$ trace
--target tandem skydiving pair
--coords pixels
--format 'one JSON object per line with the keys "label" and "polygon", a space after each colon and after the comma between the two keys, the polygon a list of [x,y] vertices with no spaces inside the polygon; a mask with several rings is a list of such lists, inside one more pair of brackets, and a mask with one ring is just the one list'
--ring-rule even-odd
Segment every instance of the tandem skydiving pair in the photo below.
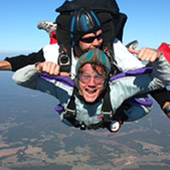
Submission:
{"label": "tandem skydiving pair", "polygon": [[[143,65],[136,57],[129,53],[119,40],[115,39],[116,34],[112,37],[112,41],[107,41],[109,36],[104,36],[106,32],[102,26],[102,22],[98,20],[98,18],[93,11],[85,9],[79,9],[71,14],[69,18],[70,28],[65,29],[68,33],[68,45],[72,44],[70,47],[71,55],[71,59],[66,55],[70,55],[69,50],[62,45],[61,41],[57,41],[60,43],[53,45],[49,45],[44,48],[37,53],[34,53],[27,56],[17,57],[5,60],[11,62],[12,67],[16,70],[26,65],[38,62],[49,61],[55,62],[53,63],[45,63],[37,64],[36,68],[42,72],[45,72],[49,74],[56,75],[60,73],[59,67],[55,64],[58,60],[59,66],[69,63],[69,66],[71,66],[71,70],[72,80],[76,74],[75,70],[75,66],[78,60],[82,54],[88,51],[98,48],[105,52],[104,55],[107,55],[111,64],[111,74],[113,75],[117,74],[122,71],[131,70],[136,68],[143,67]],[[99,84],[101,87],[101,89],[95,87],[97,80],[101,78],[98,74],[102,74],[96,69],[94,75],[95,82],[91,83],[94,84],[91,88],[85,87],[85,91],[74,90],[75,92],[78,91],[77,96],[74,100],[76,108],[72,110],[76,110],[76,113],[73,112],[73,116],[74,120],[71,122],[70,118],[66,119],[70,122],[75,126],[81,127],[81,129],[90,128],[94,128],[102,127],[106,127],[110,126],[110,122],[116,119],[124,121],[125,119],[131,120],[132,114],[135,121],[136,112],[138,113],[137,117],[140,118],[148,112],[149,105],[145,103],[145,99],[140,100],[144,100],[145,106],[138,103],[131,105],[129,101],[121,106],[122,110],[116,107],[120,104],[112,105],[110,106],[115,108],[108,112],[103,106],[100,102],[96,105],[99,100],[102,102],[107,101],[95,95],[102,96],[106,98],[110,98],[111,103],[115,102],[110,96],[110,89],[106,88],[107,93],[106,97],[103,92],[105,88],[102,90],[103,83]],[[80,108],[77,112],[77,107],[82,106],[83,109],[85,105],[76,103],[77,100],[81,100],[90,107],[87,109],[86,114],[79,116]],[[85,101],[81,94],[82,92],[91,99],[90,95],[96,98],[95,105],[92,111],[92,102]],[[70,110],[66,108],[68,102],[64,95],[62,96],[57,96],[61,98],[64,97],[62,104],[65,110]],[[150,54],[150,51],[154,51],[156,58],[159,52],[155,50],[148,49],[147,54]],[[123,98],[121,98],[121,92],[120,95],[118,90],[121,86],[116,91],[122,101],[123,103]],[[62,30],[63,27],[57,26],[57,31]],[[120,114],[115,114],[115,112],[122,113],[122,111],[126,112],[120,116]],[[104,116],[95,117],[101,114],[105,111]],[[67,62],[64,64],[59,62],[63,60]],[[70,94],[66,92],[64,93],[70,96],[75,96]],[[49,72],[49,69],[55,68],[54,70]],[[109,42],[108,46],[105,46],[106,42]],[[59,39],[61,34],[57,34]],[[87,80],[90,78],[87,75]],[[82,79],[81,84],[85,79]],[[66,114],[62,117],[67,117]],[[14,68],[16,64],[18,67]],[[100,94],[98,90],[102,91]],[[102,106],[100,111],[100,107],[97,106]],[[91,76],[90,80],[93,80]],[[126,115],[129,115],[128,119]],[[103,122],[109,122],[107,123],[101,123]],[[72,36],[70,39],[70,34]],[[74,44],[71,43],[74,41]],[[82,77],[86,78],[86,76]],[[156,89],[156,87],[152,89]],[[109,113],[113,112],[112,114]],[[72,62],[70,63],[68,61]]]}

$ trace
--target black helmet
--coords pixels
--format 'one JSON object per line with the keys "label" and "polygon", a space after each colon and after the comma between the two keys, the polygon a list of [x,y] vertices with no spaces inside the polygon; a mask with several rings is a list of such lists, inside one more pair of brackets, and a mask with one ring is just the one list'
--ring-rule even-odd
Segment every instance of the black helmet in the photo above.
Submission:
{"label": "black helmet", "polygon": [[101,27],[100,23],[98,19],[94,13],[93,11],[84,8],[80,8],[82,9],[77,10],[72,13],[71,30],[71,36],[73,44],[74,46],[79,41],[82,36],[88,33],[94,32],[94,33],[100,29],[101,29]]}

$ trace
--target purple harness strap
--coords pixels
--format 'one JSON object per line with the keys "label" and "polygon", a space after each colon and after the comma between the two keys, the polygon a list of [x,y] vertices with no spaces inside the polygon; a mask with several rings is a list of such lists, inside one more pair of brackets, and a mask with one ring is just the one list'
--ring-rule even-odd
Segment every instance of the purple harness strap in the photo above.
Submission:
{"label": "purple harness strap", "polygon": [[122,73],[116,75],[110,78],[110,82],[114,81],[114,80],[128,76],[132,76],[144,74],[151,73],[153,69],[151,68],[153,67],[143,67],[145,68],[140,68],[135,70],[129,71]]}
{"label": "purple harness strap", "polygon": [[47,81],[54,80],[58,81],[64,84],[65,85],[69,86],[70,87],[74,87],[75,85],[74,84],[74,80],[70,79],[69,77],[59,76],[52,76],[44,73],[40,75],[41,78],[47,80]]}
{"label": "purple harness strap", "polygon": [[60,113],[65,111],[63,107],[59,104],[55,107],[55,111]]}
{"label": "purple harness strap", "polygon": [[153,103],[153,101],[147,97],[142,98],[144,99],[144,100],[137,98],[132,98],[126,101],[129,101],[133,103],[137,103],[141,105],[151,107]]}

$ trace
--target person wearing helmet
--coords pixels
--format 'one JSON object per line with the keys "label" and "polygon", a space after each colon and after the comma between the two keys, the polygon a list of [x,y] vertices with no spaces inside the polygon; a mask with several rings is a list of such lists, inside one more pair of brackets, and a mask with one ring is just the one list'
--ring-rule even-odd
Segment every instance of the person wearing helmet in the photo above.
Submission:
{"label": "person wearing helmet", "polygon": [[[79,13],[79,10],[74,12],[70,18],[70,28],[66,31],[68,31],[68,35],[66,35],[68,39],[68,44],[72,43],[71,44],[72,52],[72,59],[73,59],[71,67],[73,67],[72,70],[71,74],[72,74],[74,79],[75,73],[75,65],[78,59],[82,54],[84,52],[95,48],[99,48],[102,44],[103,40],[101,33],[101,29],[98,21],[97,18],[94,13],[90,13],[85,10],[83,10],[85,13],[84,15],[82,12],[82,9]],[[15,71],[22,67],[26,65],[44,61],[58,62],[60,41],[61,41],[59,36],[58,39],[59,43],[58,44],[48,45],[43,48],[38,52],[29,54],[30,55],[21,55],[14,57],[10,58],[6,57],[4,65],[0,68]],[[83,20],[85,21],[82,23],[85,24],[86,29],[79,30],[84,27],[79,27],[79,29],[75,29],[74,25],[78,25],[77,21],[78,22],[79,22]],[[83,17],[76,20],[74,19],[78,17],[80,13],[83,15],[85,19]],[[83,43],[83,38],[89,38],[84,40],[87,41]],[[78,41],[79,43],[81,41],[80,45],[82,47],[79,47]],[[102,37],[95,37],[99,35]],[[95,29],[92,29],[94,25]],[[60,29],[56,30],[60,32]],[[80,39],[81,38],[82,38],[82,42]],[[91,22],[87,21],[91,20]]]}
{"label": "person wearing helmet", "polygon": [[[92,11],[84,10],[86,9],[82,9],[74,12],[71,18],[70,29],[71,30],[69,36],[71,36],[72,41],[72,53],[71,78],[75,78],[75,67],[76,63],[79,58],[83,53],[96,48],[101,48],[102,45],[104,40],[103,38],[103,34],[101,28],[100,23],[95,15]],[[58,44],[54,44],[52,45],[48,45],[42,49],[37,53],[32,53],[27,56],[23,55],[21,55],[17,57],[11,58],[6,58],[5,62],[0,63],[0,68],[2,69],[15,71],[22,67],[26,65],[44,61],[49,61],[54,62],[58,61],[59,55],[59,48]],[[136,68],[143,67],[143,64],[127,51],[127,49],[117,40],[115,40],[114,44],[113,42],[114,47],[115,59],[118,64],[120,70],[123,71],[131,70]],[[151,53],[142,49],[140,54],[141,54],[148,57],[149,58],[153,58],[153,55],[150,55]],[[120,60],[121,61],[128,61],[128,65],[127,62],[121,64]],[[60,44],[60,38],[59,40],[58,38],[59,42]]]}
{"label": "person wearing helmet", "polygon": [[[94,49],[82,55],[77,63],[76,67],[76,71],[75,86],[69,87],[61,82],[56,80],[45,80],[40,76],[44,69],[50,62],[45,62],[27,66],[19,70],[14,73],[13,80],[19,85],[29,88],[37,90],[50,94],[58,99],[62,107],[66,110],[70,100],[73,96],[76,106],[75,117],[75,121],[79,123],[77,125],[85,127],[89,129],[94,129],[104,127],[102,123],[103,121],[103,111],[102,113],[103,96],[105,95],[107,87],[110,89],[109,93],[112,110],[112,115],[114,115],[117,109],[123,102],[125,100],[135,95],[145,93],[158,88],[161,88],[170,84],[170,66],[166,58],[161,54],[157,55],[157,59],[152,65],[154,70],[151,72],[145,72],[145,74],[133,75],[129,75],[125,77],[114,80],[111,82],[109,82],[111,69],[111,65],[109,61],[104,52],[98,49]],[[146,110],[137,110],[132,113],[126,112],[128,119],[128,121],[133,121],[138,119],[142,117],[151,110],[149,107],[145,107]],[[64,122],[68,124],[68,121],[65,116],[65,112],[62,112],[60,116]],[[52,63],[51,71],[52,70],[58,69],[56,64]],[[49,71],[45,73],[51,73]],[[167,59],[170,61],[170,58]]]}

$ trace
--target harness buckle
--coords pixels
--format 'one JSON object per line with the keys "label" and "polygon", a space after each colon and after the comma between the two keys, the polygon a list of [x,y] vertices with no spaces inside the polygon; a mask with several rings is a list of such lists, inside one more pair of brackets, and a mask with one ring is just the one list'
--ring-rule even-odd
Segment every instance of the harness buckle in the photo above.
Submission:
{"label": "harness buckle", "polygon": [[63,118],[67,119],[71,119],[75,117],[76,113],[75,110],[74,110],[67,108],[66,108],[65,112],[63,114]]}
{"label": "harness buckle", "polygon": [[108,112],[103,112],[103,120],[107,122],[112,122],[113,120],[113,118],[112,111]]}

